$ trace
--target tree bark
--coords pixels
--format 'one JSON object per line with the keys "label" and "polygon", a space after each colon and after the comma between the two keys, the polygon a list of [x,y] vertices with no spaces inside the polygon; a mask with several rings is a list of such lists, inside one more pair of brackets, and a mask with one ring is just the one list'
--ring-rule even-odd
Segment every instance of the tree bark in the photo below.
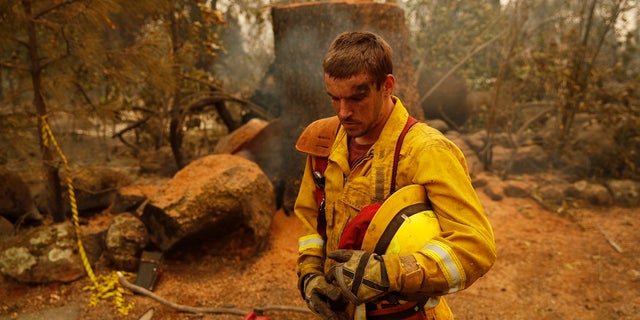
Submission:
{"label": "tree bark", "polygon": [[[43,97],[42,72],[43,68],[39,51],[39,45],[37,37],[36,23],[35,19],[30,19],[27,26],[28,40],[28,49],[30,57],[30,73],[33,90],[33,102],[38,118],[38,126],[39,132],[43,132],[44,120],[47,114],[47,107]],[[43,139],[43,135],[39,133],[43,167],[46,174],[47,191],[47,206],[53,218],[54,222],[62,222],[66,220],[62,207],[62,192],[58,168],[54,163],[54,153],[51,147],[51,143],[45,144]],[[22,4],[26,14],[32,16],[31,0],[23,0]]]}
{"label": "tree bark", "polygon": [[[305,158],[294,150],[294,146],[298,136],[307,125],[316,119],[333,115],[333,110],[326,92],[322,67],[323,58],[333,39],[340,33],[346,31],[370,31],[381,35],[394,50],[394,74],[397,80],[395,92],[414,117],[423,120],[423,113],[418,103],[419,96],[416,87],[416,78],[412,64],[412,57],[404,11],[395,4],[366,2],[335,2],[325,3],[314,2],[275,6],[272,9],[275,55],[274,67],[276,84],[279,88],[282,111],[283,138],[282,155],[282,164],[288,174],[285,198],[289,195],[294,197],[297,190],[296,181],[301,176]],[[290,201],[285,200],[285,210],[287,205]]]}
{"label": "tree bark", "polygon": [[181,100],[182,97],[180,85],[182,83],[180,67],[177,60],[177,52],[179,51],[180,43],[180,34],[178,22],[173,11],[168,12],[168,18],[171,37],[172,48],[171,52],[173,64],[174,87],[170,113],[169,138],[170,144],[178,170],[182,169],[184,166],[184,158],[182,153],[183,131]]}

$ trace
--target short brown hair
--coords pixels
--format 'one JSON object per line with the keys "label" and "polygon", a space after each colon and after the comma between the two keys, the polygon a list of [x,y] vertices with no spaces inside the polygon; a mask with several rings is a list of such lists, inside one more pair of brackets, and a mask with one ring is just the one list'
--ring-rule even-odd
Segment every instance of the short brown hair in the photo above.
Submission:
{"label": "short brown hair", "polygon": [[361,73],[367,73],[375,82],[378,87],[383,83],[387,75],[393,73],[392,50],[388,43],[382,37],[370,32],[345,32],[338,35],[333,41],[329,49],[324,58],[323,65],[324,72],[331,77],[339,79],[346,79]]}

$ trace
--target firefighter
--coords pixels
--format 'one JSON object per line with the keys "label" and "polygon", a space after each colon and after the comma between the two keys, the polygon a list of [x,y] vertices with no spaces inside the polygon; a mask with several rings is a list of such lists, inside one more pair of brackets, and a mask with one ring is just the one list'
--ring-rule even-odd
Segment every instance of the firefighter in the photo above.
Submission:
{"label": "firefighter", "polygon": [[[325,85],[336,116],[315,121],[307,127],[298,139],[296,149],[308,155],[294,211],[305,229],[299,240],[298,269],[300,291],[310,310],[323,319],[453,319],[452,313],[443,297],[467,288],[490,269],[496,258],[493,232],[472,185],[465,159],[460,149],[438,131],[410,116],[399,98],[393,95],[395,80],[392,63],[392,50],[385,40],[375,34],[366,32],[345,32],[335,38],[324,58],[323,64]],[[386,207],[395,214],[410,206],[403,203],[385,206],[385,200],[391,200],[395,191],[411,186],[405,195],[415,193],[423,205],[419,212],[430,212],[437,222],[436,231],[425,231],[412,237],[399,237],[405,239],[418,239],[424,243],[409,250],[389,250],[375,247],[392,220],[377,223],[373,218]],[[399,214],[402,219],[413,219],[409,214]],[[396,245],[409,247],[408,242]]]}

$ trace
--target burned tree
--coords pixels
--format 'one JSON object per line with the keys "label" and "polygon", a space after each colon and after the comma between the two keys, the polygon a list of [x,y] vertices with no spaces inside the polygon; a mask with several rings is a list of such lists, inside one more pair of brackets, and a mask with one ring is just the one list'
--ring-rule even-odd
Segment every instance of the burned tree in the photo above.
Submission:
{"label": "burned tree", "polygon": [[302,155],[296,154],[294,147],[295,141],[306,125],[319,118],[332,115],[332,111],[323,81],[322,61],[325,53],[331,42],[339,33],[346,31],[369,31],[377,33],[386,39],[394,50],[394,74],[398,80],[395,93],[402,98],[403,102],[414,116],[421,118],[423,114],[418,104],[415,75],[411,65],[412,60],[409,43],[408,31],[404,18],[404,11],[394,4],[366,2],[332,2],[330,3],[308,3],[277,6],[272,9],[272,13],[275,47],[275,80],[279,90],[282,109],[281,113],[283,130],[282,168],[287,168],[285,206],[287,208],[287,196],[293,196],[297,191],[295,180],[301,175],[304,162]]}

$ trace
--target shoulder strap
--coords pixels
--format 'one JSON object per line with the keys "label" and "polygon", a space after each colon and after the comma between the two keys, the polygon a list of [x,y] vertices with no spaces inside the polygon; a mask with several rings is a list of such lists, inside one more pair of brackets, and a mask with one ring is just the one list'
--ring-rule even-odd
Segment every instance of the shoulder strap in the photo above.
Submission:
{"label": "shoulder strap", "polygon": [[317,120],[307,126],[298,139],[296,143],[296,149],[312,157],[314,162],[313,173],[313,179],[316,187],[315,196],[318,207],[317,226],[317,231],[324,239],[326,235],[325,199],[324,184],[324,173],[327,166],[330,151],[338,131],[340,123],[337,116]]}
{"label": "shoulder strap", "polygon": [[393,164],[391,181],[390,188],[390,194],[394,193],[396,189],[396,176],[398,163],[399,159],[400,151],[405,136],[408,131],[414,124],[418,123],[417,119],[411,116],[410,115],[397,141],[394,153],[394,159]]}
{"label": "shoulder strap", "polygon": [[314,183],[316,188],[315,196],[318,207],[317,225],[316,228],[317,232],[323,237],[321,238],[326,238],[326,225],[325,204],[326,206],[324,189],[325,181],[324,172],[327,166],[328,161],[328,157],[315,157],[315,162],[313,174]]}

